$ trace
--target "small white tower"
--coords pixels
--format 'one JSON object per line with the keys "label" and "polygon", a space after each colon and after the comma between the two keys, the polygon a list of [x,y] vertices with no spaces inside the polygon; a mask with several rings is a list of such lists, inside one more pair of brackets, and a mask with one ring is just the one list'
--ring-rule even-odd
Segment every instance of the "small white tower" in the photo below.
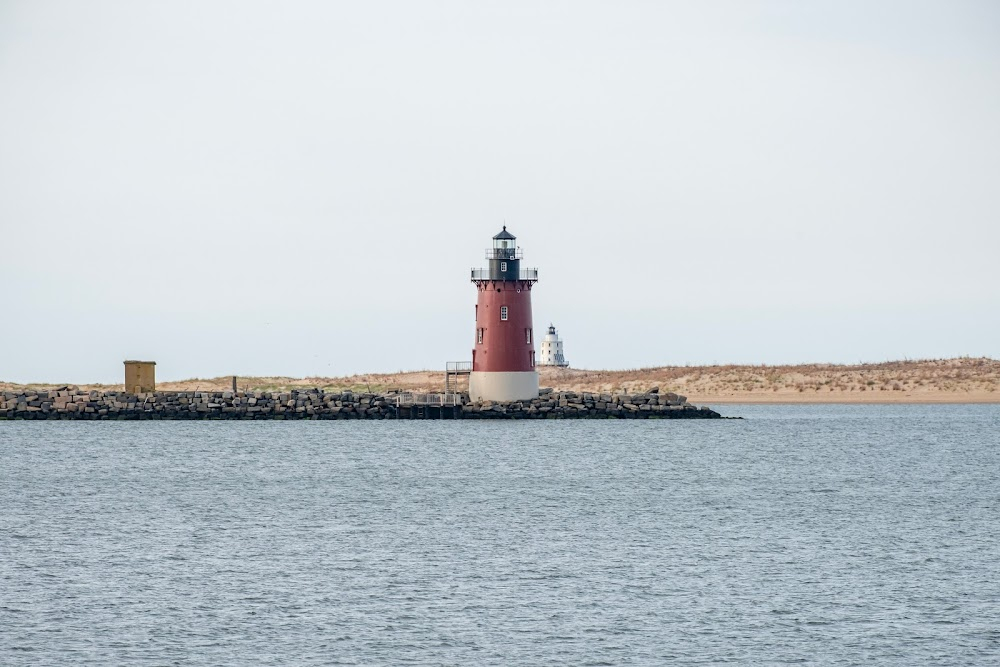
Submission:
{"label": "small white tower", "polygon": [[559,338],[554,326],[551,323],[546,334],[541,341],[540,352],[540,359],[537,365],[548,366],[568,367],[568,363],[565,359],[563,351],[563,341]]}

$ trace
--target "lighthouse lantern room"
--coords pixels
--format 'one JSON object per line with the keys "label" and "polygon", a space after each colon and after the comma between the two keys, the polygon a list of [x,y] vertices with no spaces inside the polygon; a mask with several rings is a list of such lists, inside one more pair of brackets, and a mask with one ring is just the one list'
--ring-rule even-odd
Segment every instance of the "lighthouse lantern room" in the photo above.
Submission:
{"label": "lighthouse lantern room", "polygon": [[469,383],[470,401],[517,401],[537,398],[539,382],[535,366],[535,350],[533,340],[531,300],[531,289],[537,281],[537,269],[520,267],[522,254],[516,243],[516,238],[505,228],[493,238],[493,246],[486,251],[487,269],[472,269],[471,278],[477,289],[475,346],[473,350],[473,366]]}

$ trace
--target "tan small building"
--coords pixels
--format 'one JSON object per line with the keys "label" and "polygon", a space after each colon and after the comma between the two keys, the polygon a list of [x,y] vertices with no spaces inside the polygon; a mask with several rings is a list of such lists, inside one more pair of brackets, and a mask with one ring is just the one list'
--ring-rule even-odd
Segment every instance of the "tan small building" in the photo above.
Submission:
{"label": "tan small building", "polygon": [[155,391],[155,368],[156,362],[152,361],[148,361],[127,360],[124,362],[125,368],[125,391],[129,393],[149,393]]}

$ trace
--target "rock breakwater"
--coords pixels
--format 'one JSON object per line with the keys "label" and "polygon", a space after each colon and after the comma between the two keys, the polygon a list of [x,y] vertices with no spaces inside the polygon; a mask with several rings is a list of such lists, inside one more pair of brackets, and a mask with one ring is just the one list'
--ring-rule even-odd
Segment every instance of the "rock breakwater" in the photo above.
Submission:
{"label": "rock breakwater", "polygon": [[611,418],[634,419],[661,418],[721,418],[720,414],[706,407],[699,408],[688,403],[686,397],[673,393],[660,394],[657,387],[642,394],[603,394],[583,392],[553,392],[544,388],[539,398],[529,401],[509,403],[467,403],[462,406],[463,418],[485,419],[494,418],[552,418]]}
{"label": "rock breakwater", "polygon": [[165,392],[138,393],[87,391],[65,386],[54,391],[0,392],[0,419],[41,420],[178,420],[196,419],[225,420],[350,419],[552,419],[575,418],[720,418],[719,414],[709,409],[690,405],[683,396],[671,393],[660,394],[655,390],[642,394],[602,394],[543,391],[536,400],[508,403],[470,403],[466,394],[451,395],[448,403],[407,403],[401,394],[326,392],[320,389],[280,392]]}

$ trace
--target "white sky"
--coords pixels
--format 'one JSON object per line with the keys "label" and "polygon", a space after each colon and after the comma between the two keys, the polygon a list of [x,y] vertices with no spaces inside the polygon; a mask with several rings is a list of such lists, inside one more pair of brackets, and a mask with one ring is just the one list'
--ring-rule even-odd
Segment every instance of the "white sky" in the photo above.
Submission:
{"label": "white sky", "polygon": [[536,331],[554,321],[564,338],[567,357],[575,367],[612,368],[711,362],[847,362],[968,355],[1000,357],[1000,8],[996,1],[674,2],[57,2],[0,2],[0,380],[120,382],[123,358],[154,358],[159,380],[238,374],[327,375],[435,367],[472,357],[475,292],[467,276],[505,220],[542,278],[533,292]]}

